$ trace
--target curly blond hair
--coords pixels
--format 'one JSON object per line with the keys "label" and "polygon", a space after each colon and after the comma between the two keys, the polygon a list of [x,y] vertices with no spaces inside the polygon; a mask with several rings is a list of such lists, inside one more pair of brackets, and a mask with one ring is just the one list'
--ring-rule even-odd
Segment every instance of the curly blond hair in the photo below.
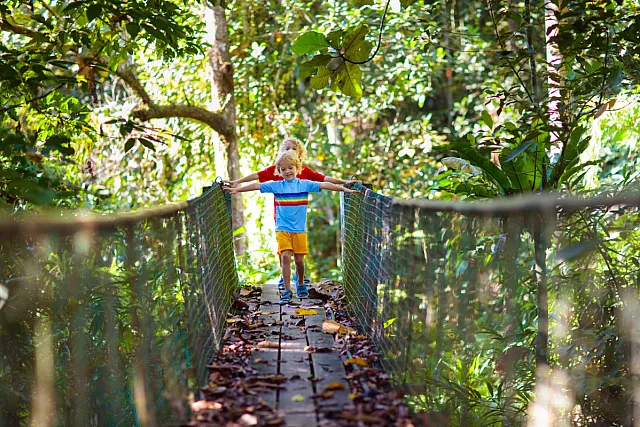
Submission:
{"label": "curly blond hair", "polygon": [[279,149],[278,153],[278,157],[285,152],[285,148],[288,142],[292,142],[295,146],[295,150],[301,162],[305,160],[307,155],[307,151],[303,143],[299,139],[290,136],[286,136],[281,143]]}
{"label": "curly blond hair", "polygon": [[298,156],[297,152],[291,150],[283,152],[279,155],[276,161],[276,169],[274,174],[282,176],[280,169],[289,166],[294,166],[296,171],[296,175],[300,174],[302,170],[302,165],[301,161]]}

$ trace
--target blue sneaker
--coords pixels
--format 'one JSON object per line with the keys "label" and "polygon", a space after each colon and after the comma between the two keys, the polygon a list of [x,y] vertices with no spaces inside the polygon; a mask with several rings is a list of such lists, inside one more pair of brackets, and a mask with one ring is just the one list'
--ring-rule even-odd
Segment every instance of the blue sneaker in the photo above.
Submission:
{"label": "blue sneaker", "polygon": [[[297,287],[298,282],[298,278],[297,273],[294,273],[293,280]],[[305,276],[303,280],[304,284],[309,284],[311,283],[309,279]]]}
{"label": "blue sneaker", "polygon": [[304,282],[302,285],[296,284],[296,296],[301,299],[304,298],[308,298],[308,291],[307,286]]}
{"label": "blue sneaker", "polygon": [[285,290],[284,281],[283,277],[281,277],[278,283],[278,290],[282,291]]}
{"label": "blue sneaker", "polygon": [[283,304],[290,303],[292,299],[293,295],[293,294],[291,290],[285,290],[280,297],[280,303]]}

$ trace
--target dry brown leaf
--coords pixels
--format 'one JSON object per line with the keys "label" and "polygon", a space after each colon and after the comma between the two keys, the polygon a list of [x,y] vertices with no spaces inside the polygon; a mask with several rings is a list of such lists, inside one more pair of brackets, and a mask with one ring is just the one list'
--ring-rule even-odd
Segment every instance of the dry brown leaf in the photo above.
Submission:
{"label": "dry brown leaf", "polygon": [[348,327],[334,320],[324,320],[322,326],[322,332],[327,333],[338,333],[339,336],[343,336],[347,334],[356,334],[356,330],[350,327]]}
{"label": "dry brown leaf", "polygon": [[347,413],[343,412],[336,415],[340,418],[345,419],[351,421],[363,422],[367,424],[380,424],[384,423],[384,420],[378,417],[371,416],[363,414],[359,414]]}
{"label": "dry brown leaf", "polygon": [[263,381],[275,383],[282,383],[287,381],[287,379],[284,375],[280,374],[272,374],[274,375],[269,375],[262,377],[256,378],[257,381]]}
{"label": "dry brown leaf", "polygon": [[273,311],[264,311],[260,310],[253,313],[253,314],[258,315],[268,315],[277,314],[277,312]]}
{"label": "dry brown leaf", "polygon": [[279,348],[280,346],[281,345],[277,342],[274,342],[270,341],[266,340],[268,341],[262,341],[257,344],[257,347],[262,348]]}
{"label": "dry brown leaf", "polygon": [[344,364],[346,365],[355,364],[364,367],[368,367],[368,362],[365,360],[361,358],[353,358],[345,360]]}

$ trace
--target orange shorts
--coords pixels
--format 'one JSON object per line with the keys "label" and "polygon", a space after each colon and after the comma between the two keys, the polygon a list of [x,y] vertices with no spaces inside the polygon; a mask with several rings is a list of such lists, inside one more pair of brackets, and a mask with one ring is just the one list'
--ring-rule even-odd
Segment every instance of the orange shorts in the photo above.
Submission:
{"label": "orange shorts", "polygon": [[295,233],[283,231],[276,231],[276,238],[278,246],[278,256],[284,251],[291,251],[295,254],[308,254],[308,246],[307,233]]}

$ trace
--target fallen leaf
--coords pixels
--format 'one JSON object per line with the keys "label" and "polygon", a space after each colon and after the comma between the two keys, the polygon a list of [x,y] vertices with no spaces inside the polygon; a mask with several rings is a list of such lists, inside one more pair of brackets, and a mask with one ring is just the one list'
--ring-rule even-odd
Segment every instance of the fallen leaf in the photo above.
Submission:
{"label": "fallen leaf", "polygon": [[272,375],[268,375],[263,377],[255,378],[255,380],[259,381],[263,381],[275,383],[282,383],[287,381],[287,379],[284,375],[280,374],[274,374]]}
{"label": "fallen leaf", "polygon": [[298,308],[300,309],[296,309],[296,314],[300,316],[304,316],[315,315],[319,313],[316,310],[312,309],[308,309]]}
{"label": "fallen leaf", "polygon": [[327,333],[338,333],[339,336],[343,336],[347,334],[356,334],[356,330],[354,328],[348,327],[334,320],[324,320],[322,326],[322,332]]}
{"label": "fallen leaf", "polygon": [[346,365],[355,364],[364,367],[368,367],[368,362],[365,360],[361,358],[351,358],[353,359],[348,359],[343,363]]}
{"label": "fallen leaf", "polygon": [[273,311],[264,311],[260,310],[253,313],[253,314],[260,315],[268,315],[277,314],[277,312]]}
{"label": "fallen leaf", "polygon": [[380,424],[384,423],[384,420],[378,417],[370,416],[362,414],[355,414],[342,412],[337,415],[337,417],[352,421],[361,421],[368,424]]}
{"label": "fallen leaf", "polygon": [[304,401],[305,399],[306,398],[302,395],[295,395],[290,399],[293,401],[299,402],[300,401]]}
{"label": "fallen leaf", "polygon": [[348,396],[350,400],[353,400],[359,397],[360,395],[356,393],[350,393]]}
{"label": "fallen leaf", "polygon": [[279,348],[280,346],[281,345],[277,342],[267,341],[262,341],[257,344],[257,347],[262,348]]}
{"label": "fallen leaf", "polygon": [[227,387],[222,386],[219,386],[215,387],[206,389],[206,393],[216,395],[225,393],[227,389]]}
{"label": "fallen leaf", "polygon": [[328,353],[333,352],[333,348],[321,347],[305,346],[304,350],[309,353]]}
{"label": "fallen leaf", "polygon": [[238,423],[243,426],[254,426],[258,424],[258,420],[256,416],[249,414],[244,414],[238,419]]}
{"label": "fallen leaf", "polygon": [[326,391],[333,390],[345,390],[345,385],[339,382],[333,382],[323,389]]}
{"label": "fallen leaf", "polygon": [[319,393],[313,396],[313,397],[317,399],[317,398],[328,399],[333,397],[334,396],[334,392],[332,391],[324,391],[326,392]]}

